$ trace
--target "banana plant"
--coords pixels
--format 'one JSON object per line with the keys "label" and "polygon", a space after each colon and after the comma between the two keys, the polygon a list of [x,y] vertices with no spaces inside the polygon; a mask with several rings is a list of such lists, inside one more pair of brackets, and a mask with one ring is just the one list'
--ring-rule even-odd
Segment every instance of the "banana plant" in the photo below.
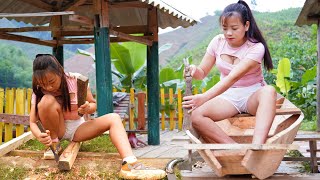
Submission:
{"label": "banana plant", "polygon": [[279,88],[280,92],[284,93],[287,98],[289,92],[291,88],[290,80],[291,64],[289,59],[288,58],[284,58],[279,61],[278,66],[277,73],[276,86]]}

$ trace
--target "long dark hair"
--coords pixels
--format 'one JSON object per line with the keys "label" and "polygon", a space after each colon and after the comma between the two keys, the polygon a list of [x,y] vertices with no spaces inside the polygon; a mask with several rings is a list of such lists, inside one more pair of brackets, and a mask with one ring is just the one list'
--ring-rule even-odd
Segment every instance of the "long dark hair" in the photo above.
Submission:
{"label": "long dark hair", "polygon": [[63,68],[55,57],[49,54],[46,54],[42,55],[37,55],[34,61],[33,62],[33,69],[32,84],[33,92],[35,93],[36,97],[36,113],[38,113],[38,108],[37,106],[40,101],[44,95],[39,84],[43,82],[46,73],[50,72],[51,73],[58,75],[61,79],[60,91],[61,91],[62,106],[63,110],[68,111],[72,110],[71,109],[71,105],[69,91],[66,79],[65,73]]}
{"label": "long dark hair", "polygon": [[239,14],[241,17],[240,19],[244,26],[248,20],[250,24],[248,31],[246,32],[246,36],[248,40],[254,43],[260,42],[264,45],[265,49],[264,60],[264,67],[268,70],[274,69],[273,68],[272,59],[266,42],[262,35],[261,31],[260,31],[252,14],[251,10],[246,2],[242,0],[239,0],[238,3],[234,3],[227,6],[222,13],[220,17],[220,23],[222,22],[223,18],[228,17],[232,17],[230,16],[237,15],[235,12]]}

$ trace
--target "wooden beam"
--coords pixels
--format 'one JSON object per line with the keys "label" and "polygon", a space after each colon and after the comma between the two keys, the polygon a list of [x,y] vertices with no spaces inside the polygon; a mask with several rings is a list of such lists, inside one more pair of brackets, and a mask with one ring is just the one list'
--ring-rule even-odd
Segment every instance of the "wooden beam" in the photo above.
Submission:
{"label": "wooden beam", "polygon": [[24,32],[41,31],[93,31],[93,27],[91,26],[63,26],[59,27],[41,26],[35,26],[33,27],[29,27],[11,28],[0,28],[0,32]]}
{"label": "wooden beam", "polygon": [[[301,110],[298,108],[283,108],[281,109],[276,109],[276,115],[288,115],[301,114]],[[233,117],[251,117],[252,115],[244,113],[245,114],[238,114]]]}
{"label": "wooden beam", "polygon": [[79,6],[85,3],[87,0],[76,0],[67,7],[61,10],[67,11],[74,10]]}
{"label": "wooden beam", "polygon": [[55,41],[47,40],[41,40],[37,38],[35,38],[24,36],[11,34],[5,33],[0,33],[0,39],[10,40],[22,42],[35,44],[42,45],[46,46],[55,47],[57,43]]}
{"label": "wooden beam", "polygon": [[35,7],[42,9],[46,11],[53,11],[54,9],[54,7],[49,4],[46,3],[42,1],[28,0],[19,0],[22,1]]}
{"label": "wooden beam", "polygon": [[29,125],[29,116],[25,115],[21,115],[5,114],[0,114],[0,122],[8,123],[19,124],[25,125]]}
{"label": "wooden beam", "polygon": [[133,8],[131,7],[136,8],[148,8],[152,5],[149,5],[145,3],[137,1],[130,1],[126,2],[110,2],[111,9],[112,8]]}
{"label": "wooden beam", "polygon": [[114,27],[112,28],[114,31],[123,32],[121,33],[131,34],[146,33],[148,30],[146,25],[142,25],[140,26],[126,26]]}
{"label": "wooden beam", "polygon": [[69,44],[93,44],[94,42],[94,38],[63,38],[58,40],[58,45]]}
{"label": "wooden beam", "polygon": [[120,38],[128,40],[135,42],[141,43],[149,46],[153,46],[152,45],[153,42],[150,40],[143,37],[129,35],[121,32],[115,31],[110,29],[110,34],[114,35]]}
{"label": "wooden beam", "polygon": [[90,18],[85,16],[75,15],[71,15],[70,17],[69,15],[69,20],[72,21],[81,23],[89,25],[94,25],[94,20]]}
{"label": "wooden beam", "polygon": [[75,14],[74,11],[67,11],[63,12],[47,12],[31,13],[0,13],[0,17],[34,17],[51,16],[56,16],[67,15],[71,15]]}
{"label": "wooden beam", "polygon": [[71,169],[73,165],[80,148],[81,144],[80,142],[70,142],[70,143],[66,149],[64,150],[59,159],[58,166],[59,170],[71,170]]}
{"label": "wooden beam", "polygon": [[31,131],[30,131],[26,133],[24,133],[24,134],[13,139],[1,145],[0,146],[0,157],[6,154],[12,150],[13,150],[23,144],[31,139],[32,139],[35,137],[33,136]]}
{"label": "wooden beam", "polygon": [[295,150],[299,148],[299,145],[293,144],[185,144],[184,147],[186,149],[198,150],[200,149],[223,150],[242,150],[246,149],[255,150]]}
{"label": "wooden beam", "polygon": [[62,6],[63,0],[57,0],[56,9],[59,10],[60,10]]}
{"label": "wooden beam", "polygon": [[148,20],[147,24],[148,28],[148,33],[149,33],[153,35],[153,41],[158,42],[158,21],[157,12],[157,8],[153,7],[154,8],[148,9]]}

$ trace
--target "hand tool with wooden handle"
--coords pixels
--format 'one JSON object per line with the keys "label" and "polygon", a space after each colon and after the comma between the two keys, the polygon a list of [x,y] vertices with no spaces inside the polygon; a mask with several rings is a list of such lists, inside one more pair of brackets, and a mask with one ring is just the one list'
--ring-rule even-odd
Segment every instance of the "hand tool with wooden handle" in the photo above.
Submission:
{"label": "hand tool with wooden handle", "polygon": [[[82,106],[81,105],[85,104],[87,96],[87,92],[88,84],[89,79],[85,76],[81,75],[77,77],[77,91],[78,103],[78,107]],[[84,115],[78,112],[79,117]]]}
{"label": "hand tool with wooden handle", "polygon": [[[49,146],[51,150],[52,151],[56,162],[58,163],[59,161],[59,157],[58,152],[55,151],[52,145],[50,146]],[[36,123],[38,127],[42,133],[46,133],[46,131],[42,124],[40,120],[39,119]]]}

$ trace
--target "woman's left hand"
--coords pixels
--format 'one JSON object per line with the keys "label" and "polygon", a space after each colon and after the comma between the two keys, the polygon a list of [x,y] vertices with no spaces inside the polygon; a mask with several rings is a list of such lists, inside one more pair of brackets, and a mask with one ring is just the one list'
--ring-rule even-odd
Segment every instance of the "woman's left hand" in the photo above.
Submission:
{"label": "woman's left hand", "polygon": [[88,114],[88,113],[90,110],[90,104],[87,100],[85,103],[86,104],[81,105],[78,109],[78,112],[82,114]]}
{"label": "woman's left hand", "polygon": [[187,112],[189,113],[196,109],[196,108],[201,106],[206,100],[204,95],[202,94],[197,94],[195,95],[187,96],[183,97],[183,101],[182,104],[183,108],[192,108]]}

